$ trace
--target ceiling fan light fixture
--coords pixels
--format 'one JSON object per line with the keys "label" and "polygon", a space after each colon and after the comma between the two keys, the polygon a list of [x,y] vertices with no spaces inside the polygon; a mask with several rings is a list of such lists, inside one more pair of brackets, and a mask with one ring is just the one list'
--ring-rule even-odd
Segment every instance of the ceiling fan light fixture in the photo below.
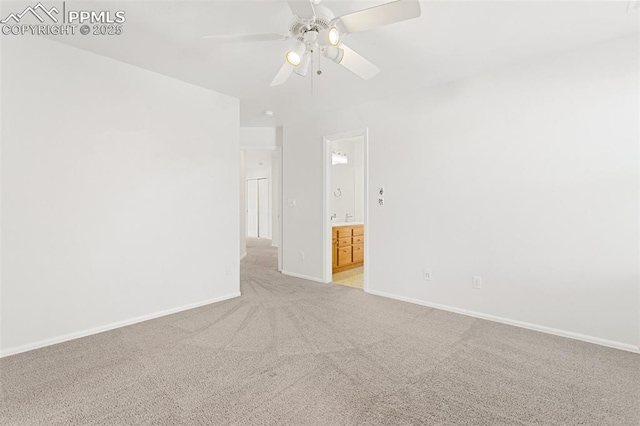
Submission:
{"label": "ceiling fan light fixture", "polygon": [[337,46],[340,42],[340,32],[337,27],[331,26],[330,28],[324,29],[319,32],[319,43],[323,46]]}
{"label": "ceiling fan light fixture", "polygon": [[330,27],[328,31],[327,37],[329,44],[333,46],[337,46],[339,44],[340,40],[340,34],[337,28],[335,27]]}
{"label": "ceiling fan light fixture", "polygon": [[295,67],[301,64],[303,59],[303,55],[305,50],[305,45],[300,41],[296,41],[286,53],[286,61],[291,65]]}
{"label": "ceiling fan light fixture", "polygon": [[[311,67],[309,63],[315,63],[319,50],[327,58],[352,72],[359,77],[365,80],[371,79],[380,72],[379,68],[343,43],[342,37],[348,35],[420,17],[421,13],[420,0],[389,0],[385,3],[335,17],[330,9],[319,4],[323,0],[287,0],[293,16],[288,31],[283,33],[208,36],[204,37],[225,42],[252,41],[289,40],[291,46],[284,52],[285,60],[269,86],[283,85],[294,72],[300,75],[306,75]],[[627,0],[631,3],[640,4],[640,0]],[[323,70],[317,69],[316,73],[320,75]]]}
{"label": "ceiling fan light fixture", "polygon": [[338,47],[334,46],[327,46],[322,49],[322,51],[325,57],[333,61],[334,62],[339,64],[342,60],[344,56],[344,50]]}

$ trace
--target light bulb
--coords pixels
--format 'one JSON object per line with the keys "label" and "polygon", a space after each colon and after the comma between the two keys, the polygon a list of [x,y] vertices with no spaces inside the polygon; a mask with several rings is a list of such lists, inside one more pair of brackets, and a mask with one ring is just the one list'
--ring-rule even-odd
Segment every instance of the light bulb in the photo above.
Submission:
{"label": "light bulb", "polygon": [[289,51],[286,55],[286,59],[288,63],[294,66],[298,66],[301,62],[301,58],[299,54],[293,51]]}
{"label": "light bulb", "polygon": [[340,36],[339,32],[336,27],[331,27],[328,31],[328,40],[331,45],[336,46],[338,45],[340,40]]}

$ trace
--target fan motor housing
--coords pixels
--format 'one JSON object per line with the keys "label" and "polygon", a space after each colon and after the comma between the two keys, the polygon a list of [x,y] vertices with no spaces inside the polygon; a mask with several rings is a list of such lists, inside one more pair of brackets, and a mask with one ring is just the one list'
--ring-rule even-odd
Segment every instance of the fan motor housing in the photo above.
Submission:
{"label": "fan motor housing", "polygon": [[296,16],[291,22],[289,30],[292,37],[304,42],[305,42],[305,33],[312,31],[318,33],[323,30],[329,28],[334,17],[333,13],[330,10],[323,6],[318,5],[314,5],[315,17],[308,19],[300,18]]}

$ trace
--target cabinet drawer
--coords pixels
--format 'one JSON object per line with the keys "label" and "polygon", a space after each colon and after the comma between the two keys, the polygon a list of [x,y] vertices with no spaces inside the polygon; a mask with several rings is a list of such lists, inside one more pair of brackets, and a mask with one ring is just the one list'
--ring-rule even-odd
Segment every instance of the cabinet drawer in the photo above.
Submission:
{"label": "cabinet drawer", "polygon": [[341,228],[343,227],[337,229],[338,233],[338,238],[351,237],[352,235],[352,228],[350,227]]}
{"label": "cabinet drawer", "polygon": [[353,236],[363,236],[364,234],[364,226],[355,226],[353,229]]}
{"label": "cabinet drawer", "polygon": [[342,247],[349,246],[352,244],[351,238],[349,237],[345,238],[341,238],[337,240],[338,242],[338,247]]}
{"label": "cabinet drawer", "polygon": [[352,243],[355,244],[363,244],[364,242],[364,236],[353,236],[352,239]]}
{"label": "cabinet drawer", "polygon": [[342,266],[347,265],[352,263],[352,247],[350,246],[348,247],[339,247],[338,250],[338,266]]}
{"label": "cabinet drawer", "polygon": [[352,257],[353,263],[356,263],[363,262],[364,256],[364,248],[362,244],[354,244],[352,248]]}

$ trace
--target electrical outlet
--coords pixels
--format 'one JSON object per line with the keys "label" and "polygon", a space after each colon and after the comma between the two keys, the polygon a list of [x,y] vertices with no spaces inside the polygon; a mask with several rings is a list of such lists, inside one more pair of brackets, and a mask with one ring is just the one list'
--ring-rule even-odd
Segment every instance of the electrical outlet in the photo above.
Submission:
{"label": "electrical outlet", "polygon": [[432,277],[432,273],[430,269],[426,269],[424,270],[423,271],[423,276],[424,280],[429,281],[431,281]]}
{"label": "electrical outlet", "polygon": [[300,257],[302,258],[300,259],[304,261],[305,259],[305,253],[304,251],[300,251]]}
{"label": "electrical outlet", "polygon": [[472,287],[475,289],[481,289],[482,287],[482,280],[480,276],[473,276],[472,281]]}
{"label": "electrical outlet", "polygon": [[232,266],[228,265],[227,264],[225,272],[227,276],[230,276],[231,274],[231,267]]}

